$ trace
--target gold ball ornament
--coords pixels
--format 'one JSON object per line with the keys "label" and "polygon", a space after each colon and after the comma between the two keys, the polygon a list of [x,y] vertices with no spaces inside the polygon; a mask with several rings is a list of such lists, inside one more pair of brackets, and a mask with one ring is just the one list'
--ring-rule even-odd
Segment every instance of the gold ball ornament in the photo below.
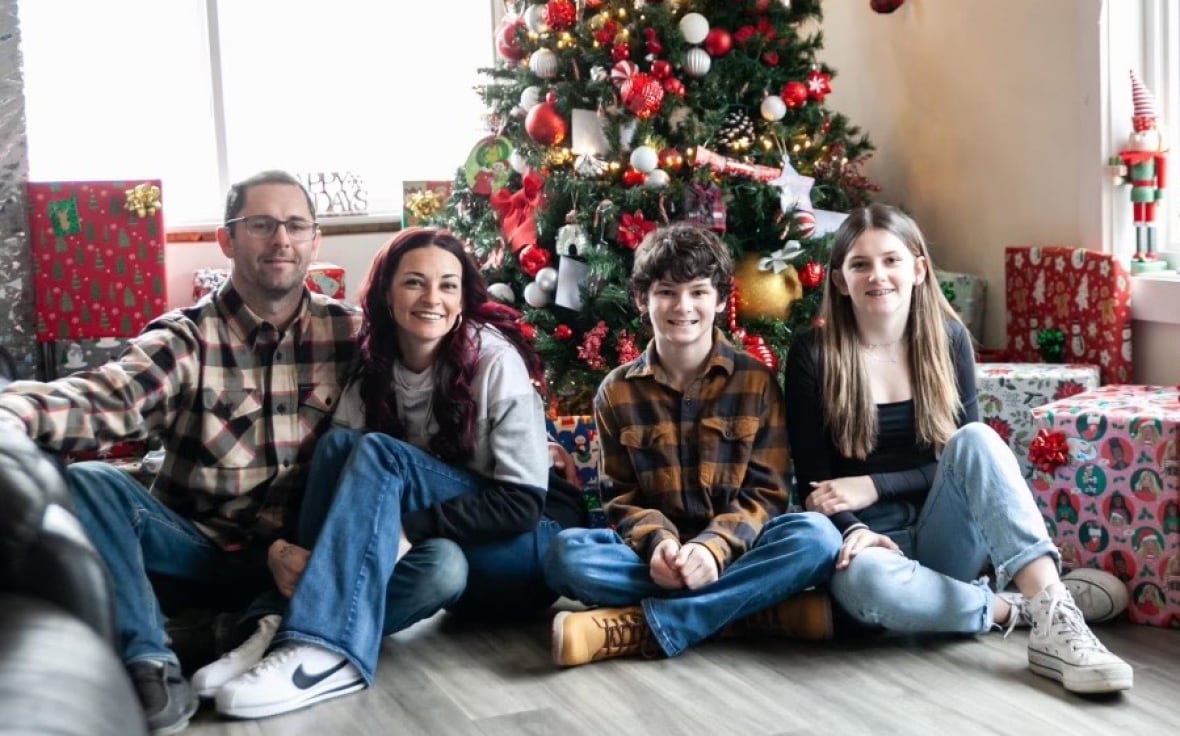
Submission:
{"label": "gold ball ornament", "polygon": [[759,268],[760,255],[752,252],[741,259],[735,271],[736,309],[738,318],[746,320],[755,319],[786,319],[791,303],[803,296],[803,289],[794,266],[789,266],[780,273]]}

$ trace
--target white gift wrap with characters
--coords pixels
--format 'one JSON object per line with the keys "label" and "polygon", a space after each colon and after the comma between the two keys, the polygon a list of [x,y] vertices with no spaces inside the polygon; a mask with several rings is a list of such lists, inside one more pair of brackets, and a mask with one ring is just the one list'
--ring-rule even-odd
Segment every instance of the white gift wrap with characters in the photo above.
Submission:
{"label": "white gift wrap with characters", "polygon": [[1028,457],[1029,447],[1035,432],[1031,409],[1097,387],[1100,382],[1100,369],[1096,366],[1072,364],[1016,363],[980,363],[975,367],[981,420],[996,430],[1014,452],[1026,479],[1031,478],[1033,469]]}
{"label": "white gift wrap with characters", "polygon": [[1112,385],[1088,391],[1032,410],[1036,429],[1045,431],[1046,444],[1067,448],[1066,458],[1057,457],[1050,468],[1034,470],[1032,489],[1067,568],[1086,566],[1103,568],[1126,582],[1130,598],[1128,616],[1132,622],[1180,628],[1180,395],[1175,387]]}
{"label": "white gift wrap with characters", "polygon": [[938,271],[937,276],[941,289],[976,341],[983,341],[984,311],[986,304],[986,282],[981,277],[964,273]]}

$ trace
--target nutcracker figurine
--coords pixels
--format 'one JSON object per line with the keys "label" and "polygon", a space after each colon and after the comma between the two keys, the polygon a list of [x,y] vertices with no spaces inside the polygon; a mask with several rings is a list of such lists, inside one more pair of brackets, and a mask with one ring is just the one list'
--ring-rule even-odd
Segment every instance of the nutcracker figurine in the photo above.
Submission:
{"label": "nutcracker figurine", "polygon": [[1130,266],[1133,273],[1162,270],[1167,266],[1159,257],[1156,248],[1155,215],[1156,203],[1162,199],[1165,186],[1166,160],[1166,147],[1163,136],[1157,128],[1154,96],[1142,83],[1132,69],[1130,73],[1134,110],[1132,119],[1133,129],[1127,147],[1119,152],[1114,163],[1117,167],[1117,183],[1131,185],[1130,195],[1133,206],[1133,218],[1136,235],[1136,250]]}

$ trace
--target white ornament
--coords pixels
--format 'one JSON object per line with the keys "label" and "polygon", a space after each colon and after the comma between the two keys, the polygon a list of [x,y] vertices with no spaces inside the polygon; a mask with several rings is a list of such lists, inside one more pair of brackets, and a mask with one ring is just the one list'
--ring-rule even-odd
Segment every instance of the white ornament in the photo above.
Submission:
{"label": "white ornament", "polygon": [[528,7],[522,15],[526,28],[531,32],[537,34],[547,33],[550,29],[546,21],[546,4],[535,4]]}
{"label": "white ornament", "polygon": [[661,189],[667,186],[670,181],[670,177],[668,173],[661,169],[656,169],[647,174],[644,182],[642,186],[648,189]]}
{"label": "white ornament", "polygon": [[513,304],[515,301],[515,295],[510,285],[499,281],[488,286],[488,295],[497,301],[506,304]]}
{"label": "white ornament", "polygon": [[781,120],[785,115],[787,111],[787,107],[782,98],[776,95],[769,95],[763,99],[760,108],[761,115],[764,119],[771,122]]}
{"label": "white ornament", "polygon": [[632,167],[638,171],[645,173],[651,172],[657,168],[658,164],[658,153],[651,146],[641,145],[631,152],[629,161]]}
{"label": "white ornament", "polygon": [[609,79],[609,75],[606,69],[601,66],[595,66],[590,69],[590,74],[591,80],[597,83],[601,83],[606,81]]}
{"label": "white ornament", "polygon": [[701,77],[708,73],[711,67],[711,58],[705,50],[698,47],[690,48],[686,54],[684,66],[685,72],[692,77]]}
{"label": "white ornament", "polygon": [[524,292],[524,299],[529,306],[536,308],[541,308],[547,305],[550,300],[550,295],[541,288],[535,281],[526,285]]}
{"label": "white ornament", "polygon": [[556,289],[558,274],[557,270],[552,267],[546,267],[539,270],[535,278],[535,282],[541,290],[547,293],[553,293]]}
{"label": "white ornament", "polygon": [[542,100],[542,89],[536,85],[532,85],[525,88],[522,92],[520,98],[520,106],[524,108],[526,112],[538,105]]}
{"label": "white ornament", "polygon": [[710,29],[709,23],[706,17],[702,14],[693,12],[687,14],[682,17],[679,23],[679,27],[682,34],[686,41],[691,44],[698,44],[704,41]]}
{"label": "white ornament", "polygon": [[559,63],[557,55],[552,50],[545,48],[540,48],[533,52],[530,58],[529,66],[533,73],[542,78],[547,79],[551,79],[557,76]]}
{"label": "white ornament", "polygon": [[509,164],[515,172],[522,175],[525,174],[529,167],[527,162],[518,150],[514,149],[510,155],[508,161]]}

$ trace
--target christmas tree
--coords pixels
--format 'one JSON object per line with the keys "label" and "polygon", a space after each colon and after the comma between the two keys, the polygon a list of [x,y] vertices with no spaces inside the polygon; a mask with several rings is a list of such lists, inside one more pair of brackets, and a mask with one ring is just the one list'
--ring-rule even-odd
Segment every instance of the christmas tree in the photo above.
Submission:
{"label": "christmas tree", "polygon": [[547,366],[556,414],[586,413],[599,382],[609,369],[636,356],[648,339],[626,287],[635,248],[647,232],[665,221],[692,220],[722,233],[738,263],[728,327],[732,339],[774,366],[782,360],[795,332],[811,324],[818,307],[828,240],[837,214],[865,202],[875,187],[859,173],[872,145],[844,116],[823,107],[834,74],[817,56],[822,44],[819,0],[687,0],[643,3],[632,0],[511,1],[495,36],[500,60],[480,90],[494,134],[479,142],[455,179],[454,192],[437,221],[471,242],[489,280],[491,296],[521,309]]}

